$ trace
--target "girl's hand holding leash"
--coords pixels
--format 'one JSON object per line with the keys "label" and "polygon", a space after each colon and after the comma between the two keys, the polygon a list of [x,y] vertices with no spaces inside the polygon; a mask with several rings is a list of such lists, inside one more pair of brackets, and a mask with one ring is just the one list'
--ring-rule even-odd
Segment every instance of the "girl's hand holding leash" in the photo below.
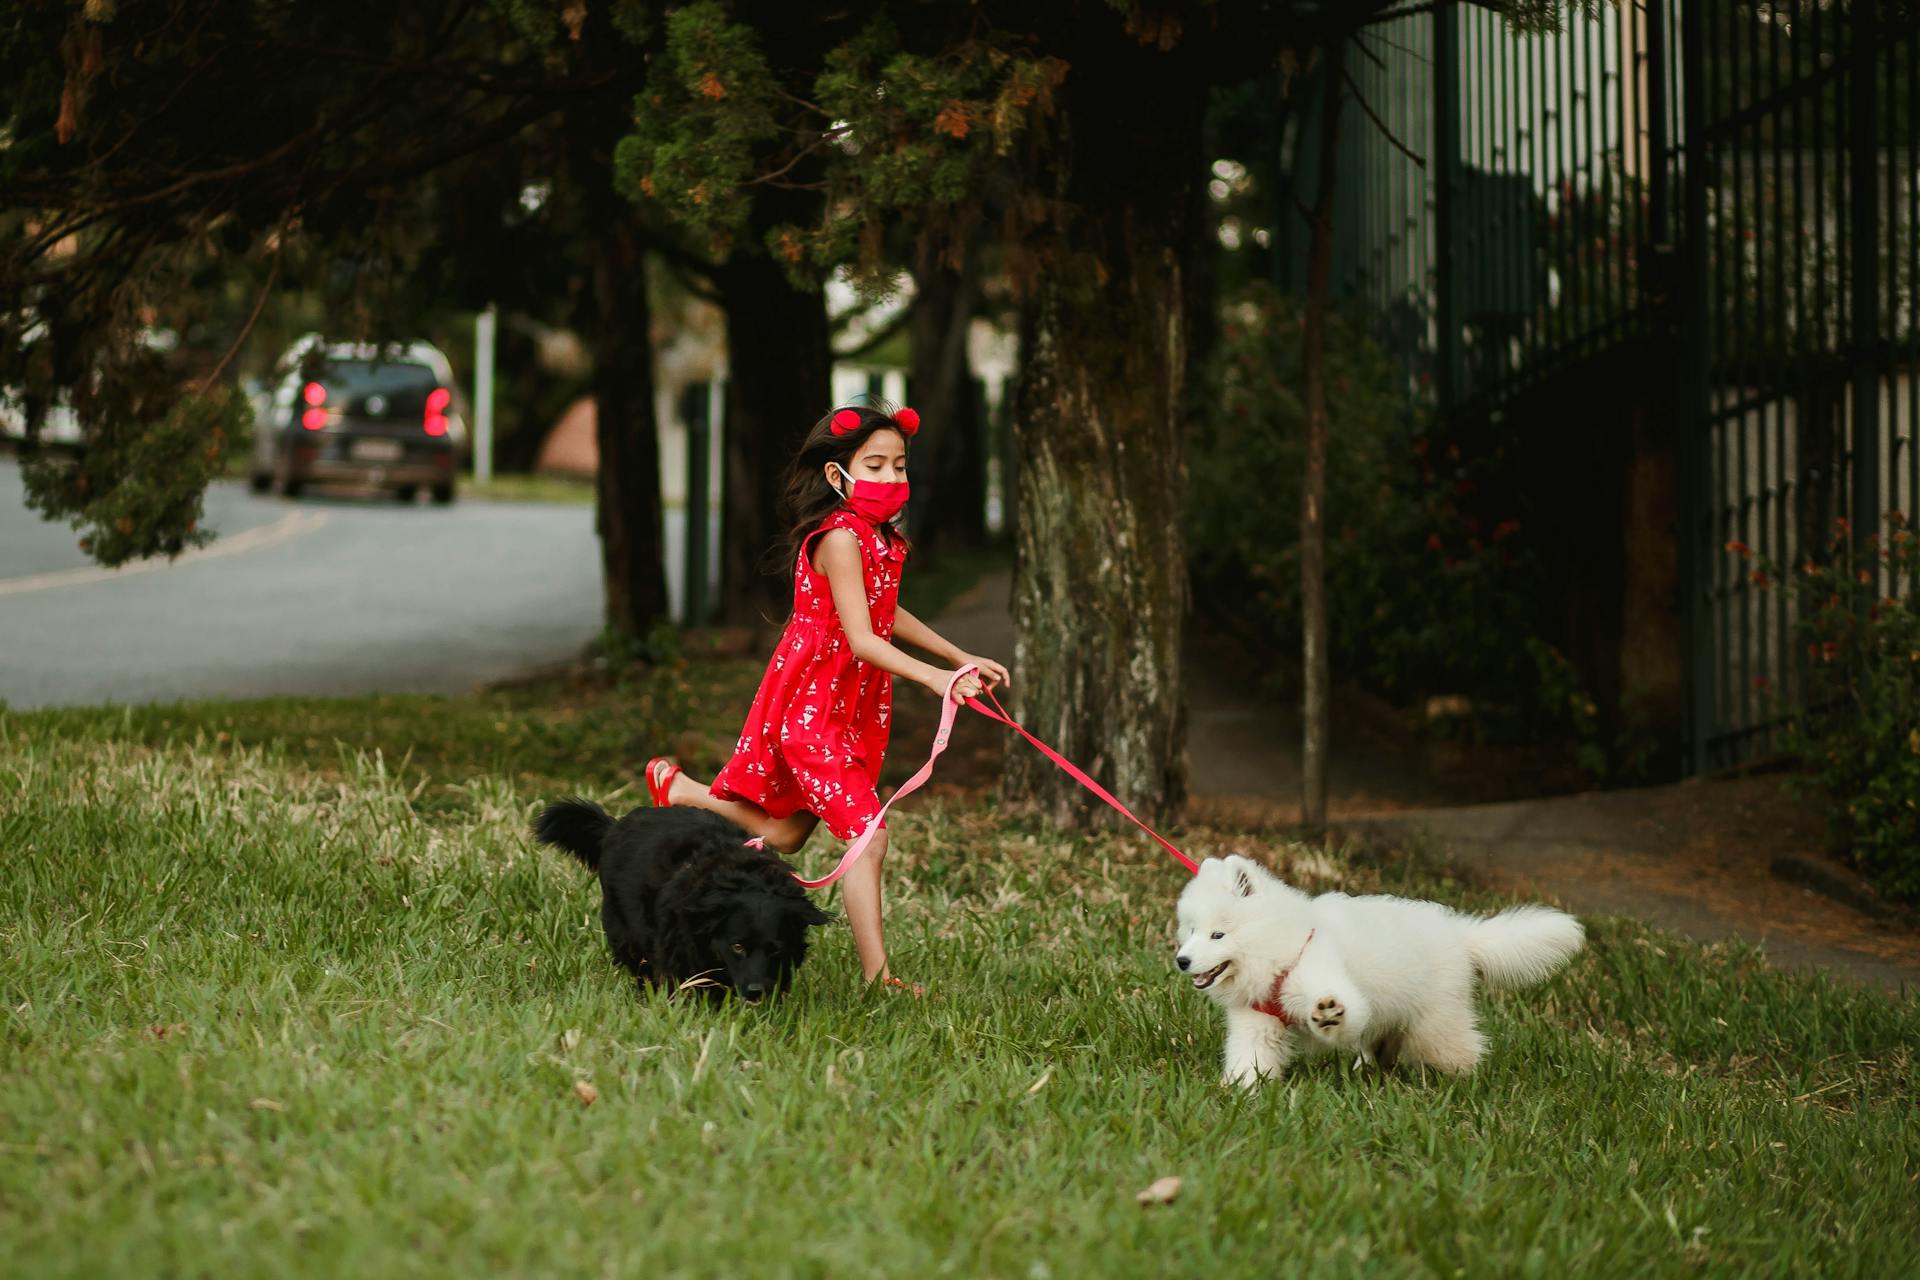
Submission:
{"label": "girl's hand holding leash", "polygon": [[979,673],[987,690],[996,690],[1003,687],[1010,687],[1010,676],[1008,670],[1001,664],[994,660],[976,655],[962,653],[957,656],[956,667],[962,667],[971,664],[979,668]]}
{"label": "girl's hand holding leash", "polygon": [[[959,652],[956,656],[957,662],[956,670],[963,669],[970,665],[977,669],[967,673],[952,684],[952,697],[964,705],[979,696],[983,690],[990,690],[1010,685],[1010,678],[1006,668],[1001,664],[992,660]],[[942,673],[941,683],[935,688],[944,695],[947,683],[953,681],[953,673]]]}

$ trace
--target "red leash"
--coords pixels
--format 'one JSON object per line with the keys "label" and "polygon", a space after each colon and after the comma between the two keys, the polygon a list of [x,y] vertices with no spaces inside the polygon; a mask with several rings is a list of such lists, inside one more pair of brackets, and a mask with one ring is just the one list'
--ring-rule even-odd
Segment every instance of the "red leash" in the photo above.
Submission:
{"label": "red leash", "polygon": [[1132,822],[1158,843],[1190,873],[1197,873],[1198,867],[1189,857],[1140,819],[1095,780],[1020,725],[1007,714],[990,691],[983,689],[980,696],[992,705],[992,710],[980,705],[978,699],[967,704],[974,710],[1014,730],[1052,762],[1079,783]]}
{"label": "red leash", "polygon": [[[859,837],[849,844],[836,866],[822,878],[810,880],[795,874],[799,884],[808,889],[824,888],[841,878],[866,851],[892,805],[921,786],[930,778],[935,760],[946,750],[959,704],[951,697],[959,678],[978,669],[974,663],[955,671],[942,697],[942,715],[927,762],[894,792]],[[1153,838],[1190,873],[1198,872],[1197,864],[1128,809],[1095,780],[1013,720],[985,688],[980,696],[993,705],[991,711],[977,699],[965,705],[1017,732],[1058,767]]]}

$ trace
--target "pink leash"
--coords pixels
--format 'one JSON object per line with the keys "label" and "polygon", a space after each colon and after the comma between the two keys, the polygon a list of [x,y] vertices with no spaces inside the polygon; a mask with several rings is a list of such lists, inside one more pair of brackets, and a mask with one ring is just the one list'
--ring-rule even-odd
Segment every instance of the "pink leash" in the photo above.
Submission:
{"label": "pink leash", "polygon": [[[895,802],[921,787],[930,777],[936,760],[946,750],[959,704],[951,695],[961,677],[978,669],[970,663],[955,672],[942,696],[942,713],[929,758],[884,804],[863,833],[847,847],[837,865],[826,875],[813,881],[795,874],[799,884],[808,889],[824,888],[838,880],[859,860],[882,825],[885,815]],[[976,700],[965,705],[1017,732],[1056,765],[1154,839],[1189,872],[1198,872],[1196,863],[1140,819],[1096,781],[1012,719],[987,689],[980,696],[993,705],[991,711]]]}
{"label": "pink leash", "polygon": [[990,711],[976,701],[968,704],[976,711],[1013,729],[1063,771],[1132,822],[1153,839],[1190,873],[1197,873],[1198,867],[1189,857],[1149,826],[1091,777],[1028,731],[1009,716],[989,691],[983,689],[981,696],[993,705]]}

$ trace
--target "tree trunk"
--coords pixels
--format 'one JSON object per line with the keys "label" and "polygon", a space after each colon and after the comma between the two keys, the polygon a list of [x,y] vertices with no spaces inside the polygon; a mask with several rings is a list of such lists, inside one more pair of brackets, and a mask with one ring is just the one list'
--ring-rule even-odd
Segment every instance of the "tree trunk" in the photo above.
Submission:
{"label": "tree trunk", "polygon": [[[1204,176],[1201,119],[1206,97],[1201,69],[1128,40],[1073,59],[1060,193],[1076,211],[1065,252],[1038,276],[1025,309],[1015,431],[1019,494],[1016,546],[1014,690],[1027,726],[1095,775],[1145,819],[1159,821],[1177,812],[1185,793],[1183,637],[1188,591],[1181,513],[1184,468],[1181,433],[1186,328],[1181,253],[1188,248],[1188,190]],[[1034,752],[1014,750],[1007,755],[1006,791],[1065,824],[1110,814],[1095,799]]]}
{"label": "tree trunk", "polygon": [[740,253],[719,269],[715,277],[726,304],[729,379],[725,401],[726,472],[724,476],[721,609],[726,620],[738,624],[774,624],[785,618],[791,607],[790,566],[776,562],[775,550],[787,528],[781,497],[783,473],[809,428],[830,409],[831,349],[824,293],[794,288],[779,265],[763,256]]}
{"label": "tree trunk", "polygon": [[984,432],[977,387],[971,375],[966,352],[969,327],[978,300],[978,266],[973,256],[958,273],[926,254],[915,276],[919,297],[910,323],[911,361],[908,396],[929,427],[921,443],[922,456],[911,469],[916,511],[913,528],[916,550],[931,556],[948,549],[980,546],[985,540],[985,483]]}
{"label": "tree trunk", "polygon": [[1302,822],[1309,826],[1324,826],[1327,814],[1327,773],[1330,742],[1330,682],[1329,631],[1324,587],[1326,462],[1328,427],[1325,380],[1325,348],[1333,239],[1333,213],[1339,117],[1343,99],[1343,45],[1335,44],[1326,52],[1318,166],[1303,332],[1302,395],[1306,427],[1306,455],[1300,518],[1300,552],[1302,595],[1303,713]]}
{"label": "tree trunk", "polygon": [[657,623],[668,619],[669,605],[664,574],[660,479],[646,264],[631,209],[604,224],[594,237],[591,282],[594,346],[594,385],[599,463],[597,482],[597,528],[601,539],[606,623],[611,630],[631,638],[642,638]]}

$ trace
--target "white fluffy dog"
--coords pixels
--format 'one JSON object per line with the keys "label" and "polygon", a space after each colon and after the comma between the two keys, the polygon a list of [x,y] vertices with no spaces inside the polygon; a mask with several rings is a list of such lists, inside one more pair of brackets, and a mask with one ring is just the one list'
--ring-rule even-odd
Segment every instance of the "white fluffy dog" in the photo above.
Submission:
{"label": "white fluffy dog", "polygon": [[1226,1082],[1249,1085],[1278,1074],[1297,1054],[1343,1050],[1369,1061],[1421,1063],[1446,1072],[1469,1072],[1486,1047],[1477,1025],[1472,991],[1476,972],[1492,988],[1518,988],[1546,979],[1583,946],[1584,928],[1573,916],[1548,908],[1525,905],[1487,918],[1464,915],[1438,903],[1380,895],[1355,898],[1338,892],[1309,897],[1242,856],[1206,860],[1179,899],[1177,966],[1225,1010],[1227,1027],[1223,1071]]}

